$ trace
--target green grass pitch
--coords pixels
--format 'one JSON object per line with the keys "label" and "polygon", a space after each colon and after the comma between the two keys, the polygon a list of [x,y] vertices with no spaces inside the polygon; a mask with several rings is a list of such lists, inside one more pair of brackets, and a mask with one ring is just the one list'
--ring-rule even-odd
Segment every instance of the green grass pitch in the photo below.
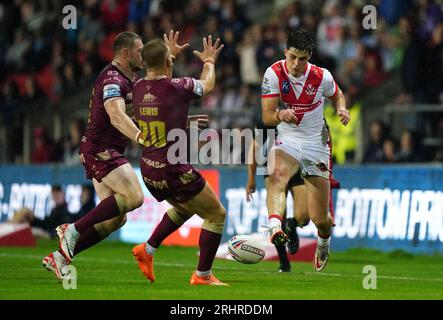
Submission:
{"label": "green grass pitch", "polygon": [[[89,250],[76,257],[75,264],[77,271],[77,289],[65,290],[60,282],[40,265],[42,258],[56,247],[56,242],[48,241],[39,241],[37,248],[0,247],[0,299],[128,299],[203,300],[207,299],[226,300],[258,300],[349,299],[443,299],[443,257],[410,255],[402,252],[383,253],[366,249],[355,249],[344,252],[332,252],[330,260],[325,270],[319,273],[314,271],[311,263],[292,263],[292,272],[283,274],[277,272],[278,265],[276,261],[266,261],[253,265],[244,265],[237,262],[216,259],[213,269],[218,278],[229,283],[230,287],[191,286],[188,281],[197,263],[197,248],[162,247],[157,251],[155,263],[156,282],[151,284],[142,276],[131,253],[132,245],[108,241]],[[368,290],[363,288],[363,267],[370,264],[377,268],[377,289]]]}

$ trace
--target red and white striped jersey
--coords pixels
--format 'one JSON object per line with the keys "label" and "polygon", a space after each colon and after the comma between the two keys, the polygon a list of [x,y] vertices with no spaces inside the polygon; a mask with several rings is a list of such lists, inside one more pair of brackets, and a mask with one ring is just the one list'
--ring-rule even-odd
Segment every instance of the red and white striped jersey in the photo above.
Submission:
{"label": "red and white striped jersey", "polygon": [[284,109],[290,108],[295,110],[298,121],[295,123],[288,123],[282,122],[277,126],[279,134],[294,138],[301,142],[312,142],[322,138],[322,133],[324,125],[324,118],[323,114],[324,102],[325,97],[330,98],[334,97],[338,91],[338,87],[331,74],[328,70],[309,63],[306,64],[306,68],[304,74],[297,78],[289,74],[286,64],[286,60],[280,60],[275,63],[266,70],[262,84],[262,98],[279,97],[282,104],[279,108]]}

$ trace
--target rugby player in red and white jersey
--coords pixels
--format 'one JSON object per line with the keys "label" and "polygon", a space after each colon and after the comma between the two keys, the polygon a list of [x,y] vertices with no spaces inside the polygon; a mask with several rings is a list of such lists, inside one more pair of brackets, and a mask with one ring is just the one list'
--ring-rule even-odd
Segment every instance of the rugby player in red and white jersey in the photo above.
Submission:
{"label": "rugby player in red and white jersey", "polygon": [[268,168],[270,175],[267,195],[268,225],[272,243],[277,244],[285,243],[288,238],[281,228],[281,220],[285,209],[286,199],[285,188],[290,178],[300,170],[301,175],[305,182],[309,217],[318,228],[318,240],[313,263],[315,270],[319,271],[323,270],[328,260],[333,219],[328,211],[330,192],[330,147],[328,143],[327,127],[323,116],[324,98],[329,98],[336,109],[342,124],[346,125],[351,120],[346,105],[344,94],[337,85],[329,71],[314,65],[308,62],[314,49],[314,38],[307,30],[294,30],[289,35],[286,48],[284,52],[286,59],[276,62],[266,70],[262,85],[262,118],[266,126],[278,126],[278,137],[270,153],[268,161]]}

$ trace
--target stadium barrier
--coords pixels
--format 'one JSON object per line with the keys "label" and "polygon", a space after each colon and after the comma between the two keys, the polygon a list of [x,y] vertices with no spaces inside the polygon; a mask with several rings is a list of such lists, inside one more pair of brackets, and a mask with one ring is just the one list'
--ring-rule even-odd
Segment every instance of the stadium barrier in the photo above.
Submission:
{"label": "stadium barrier", "polygon": [[[365,247],[388,251],[400,249],[413,253],[443,253],[443,166],[377,166],[334,166],[334,175],[341,183],[341,189],[334,190],[335,220],[336,224],[332,245],[334,250],[343,250],[353,247]],[[0,168],[0,222],[6,222],[18,208],[27,207],[34,211],[37,217],[42,218],[49,213],[52,205],[51,192],[51,184],[61,184],[65,191],[69,211],[76,212],[80,207],[81,184],[87,183],[82,167],[48,166],[25,166],[3,165]],[[257,177],[257,191],[252,202],[248,203],[245,197],[246,169],[241,167],[229,168],[221,167],[203,168],[201,172],[213,187],[227,210],[228,214],[222,241],[226,242],[234,234],[249,234],[259,231],[259,226],[266,223],[266,194],[261,177]],[[128,215],[128,221],[122,229],[111,238],[133,243],[145,241],[168,208],[166,203],[158,203],[143,186],[145,197],[144,205]],[[181,228],[168,238],[165,244],[197,246],[201,218],[193,217]],[[311,238],[315,237],[317,229],[311,224],[298,231],[301,236]],[[292,199],[288,197],[288,208],[292,208]],[[289,209],[288,216],[293,215]]]}

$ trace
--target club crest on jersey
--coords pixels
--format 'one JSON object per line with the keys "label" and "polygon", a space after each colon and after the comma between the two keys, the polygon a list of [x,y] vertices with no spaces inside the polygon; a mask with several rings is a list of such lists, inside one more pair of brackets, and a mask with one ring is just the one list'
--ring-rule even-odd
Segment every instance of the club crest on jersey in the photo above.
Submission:
{"label": "club crest on jersey", "polygon": [[143,102],[152,102],[156,100],[156,97],[153,95],[149,93],[148,93],[146,94],[145,94],[143,98]]}
{"label": "club crest on jersey", "polygon": [[288,94],[289,92],[289,88],[290,86],[289,81],[285,80],[283,80],[282,87],[282,94]]}
{"label": "club crest on jersey", "polygon": [[310,96],[315,95],[316,93],[316,89],[312,84],[308,84],[305,90],[306,94]]}

